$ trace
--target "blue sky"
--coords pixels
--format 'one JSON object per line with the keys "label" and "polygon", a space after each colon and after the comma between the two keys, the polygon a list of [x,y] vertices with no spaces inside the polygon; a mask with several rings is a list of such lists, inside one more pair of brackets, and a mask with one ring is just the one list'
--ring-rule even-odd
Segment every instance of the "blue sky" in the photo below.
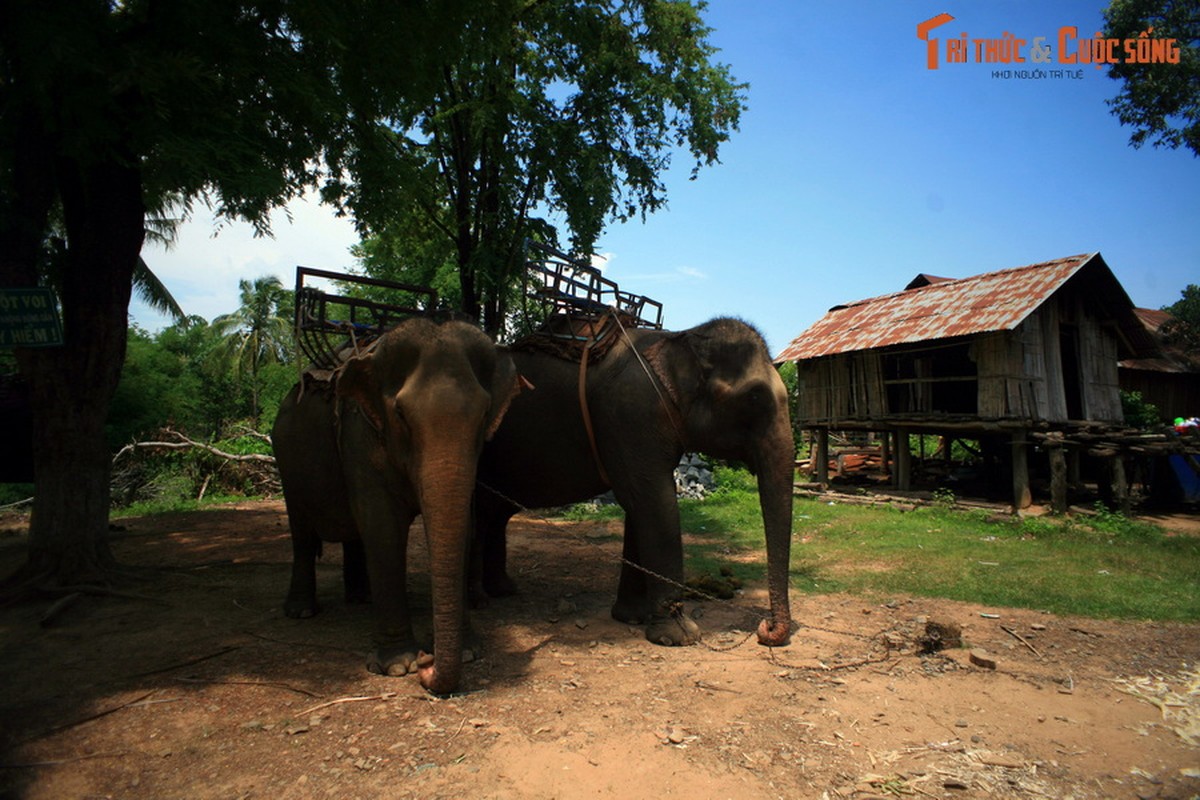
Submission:
{"label": "blue sky", "polygon": [[[1177,301],[1184,286],[1200,281],[1200,160],[1187,151],[1136,149],[1105,103],[1120,87],[1092,65],[944,63],[935,71],[926,67],[926,44],[915,37],[917,24],[945,12],[956,18],[930,35],[943,38],[1047,37],[1057,56],[1057,32],[1070,24],[1085,38],[1101,28],[1103,2],[892,0],[825,3],[791,0],[713,0],[706,15],[720,59],[750,88],[740,130],[721,151],[721,162],[689,182],[690,162],[679,158],[668,179],[669,207],[645,220],[610,227],[597,243],[608,274],[624,288],[663,301],[668,328],[685,328],[719,314],[735,314],[759,326],[775,353],[835,304],[899,290],[918,272],[957,277],[1099,250],[1136,305],[1155,308]],[[209,318],[237,307],[237,279],[276,273],[290,286],[296,263],[334,269],[353,265],[347,249],[356,240],[350,225],[311,203],[292,207],[293,224],[279,216],[273,240],[254,239],[246,225],[228,225],[214,238],[212,220],[202,213],[185,228],[174,251],[147,248],[144,256],[188,311]],[[1043,69],[1041,79],[992,77],[997,69]],[[133,319],[153,330],[163,321],[135,302]]]}

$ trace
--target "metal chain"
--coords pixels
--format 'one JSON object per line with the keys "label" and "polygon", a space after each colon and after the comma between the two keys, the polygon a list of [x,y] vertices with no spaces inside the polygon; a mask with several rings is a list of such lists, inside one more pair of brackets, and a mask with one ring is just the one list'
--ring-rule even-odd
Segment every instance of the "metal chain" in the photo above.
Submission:
{"label": "metal chain", "polygon": [[[704,600],[719,602],[730,602],[708,594],[700,590],[687,586],[647,568],[620,555],[618,561],[630,567],[687,593],[694,593]],[[547,522],[551,521],[544,515],[540,514],[485,483],[477,480],[477,485],[518,509],[519,511],[540,521]],[[599,545],[584,539],[586,543],[599,549]]]}
{"label": "metal chain", "polygon": [[[884,655],[878,658],[870,657],[829,667],[791,664],[781,661],[774,652],[777,648],[768,646],[769,658],[772,664],[796,670],[827,671],[846,669],[885,661],[890,657],[892,645],[881,632],[870,636],[849,631],[842,631],[797,622],[798,627],[806,629],[873,642],[882,638],[886,649]],[[619,562],[682,591],[697,596],[701,599],[732,607],[749,616],[756,612],[738,606],[733,601],[716,597],[700,590],[687,586],[636,563],[620,554]],[[544,522],[550,521],[546,516],[530,509],[486,483],[477,480],[477,485],[534,519]],[[712,652],[722,653],[731,652],[745,645],[755,634],[756,626],[752,625],[744,637],[730,645],[722,646],[709,643],[702,636],[697,642]],[[682,618],[685,613],[681,602],[672,603],[669,614],[685,635],[690,635],[683,623]],[[585,543],[599,550],[601,545],[582,539]]]}
{"label": "metal chain", "polygon": [[[619,562],[665,583],[686,593],[692,593],[699,596],[703,600],[724,603],[730,602],[685,585],[628,559],[623,554],[617,557]],[[543,522],[550,522],[546,516],[538,513],[481,481],[477,481],[477,485],[483,488],[502,500],[512,505],[521,512]],[[586,543],[599,549],[599,545],[584,539]]]}

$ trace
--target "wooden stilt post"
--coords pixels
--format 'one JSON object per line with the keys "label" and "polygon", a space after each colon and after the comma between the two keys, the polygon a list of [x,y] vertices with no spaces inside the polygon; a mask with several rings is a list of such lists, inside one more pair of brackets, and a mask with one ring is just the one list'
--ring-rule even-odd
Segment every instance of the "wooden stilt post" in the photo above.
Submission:
{"label": "wooden stilt post", "polygon": [[813,475],[818,483],[824,485],[829,483],[828,459],[829,453],[829,433],[827,429],[821,428],[816,431],[815,451],[813,458]]}
{"label": "wooden stilt post", "polygon": [[907,429],[896,429],[896,468],[895,479],[896,487],[900,490],[907,490],[911,488],[912,466],[911,449]]}
{"label": "wooden stilt post", "polygon": [[1014,513],[1026,508],[1032,504],[1032,498],[1029,478],[1027,433],[1023,431],[1015,431],[1011,440],[1013,501]]}
{"label": "wooden stilt post", "polygon": [[1130,510],[1130,505],[1128,487],[1123,459],[1119,452],[1108,459],[1111,493],[1114,505],[1123,514],[1128,514]]}
{"label": "wooden stilt post", "polygon": [[1047,452],[1049,460],[1051,480],[1051,509],[1054,514],[1064,514],[1068,507],[1068,476],[1067,457],[1061,442],[1062,438],[1059,434],[1056,438],[1047,438]]}
{"label": "wooden stilt post", "polygon": [[881,445],[881,451],[882,471],[885,476],[891,477],[893,474],[891,467],[891,432],[886,430],[879,433],[879,438]]}

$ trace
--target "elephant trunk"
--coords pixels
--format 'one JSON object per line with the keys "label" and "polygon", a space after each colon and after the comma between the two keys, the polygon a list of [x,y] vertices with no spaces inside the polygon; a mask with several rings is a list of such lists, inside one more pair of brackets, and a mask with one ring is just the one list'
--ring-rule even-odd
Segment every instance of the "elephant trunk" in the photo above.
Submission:
{"label": "elephant trunk", "polygon": [[768,646],[781,646],[787,644],[790,639],[792,625],[789,599],[789,573],[793,495],[794,445],[788,417],[785,413],[759,445],[755,457],[760,503],[764,524],[768,564],[768,588],[771,617],[761,621],[757,633],[759,643]]}
{"label": "elephant trunk", "polygon": [[421,503],[429,555],[432,594],[434,653],[432,660],[422,659],[418,667],[419,680],[427,690],[436,694],[447,694],[457,690],[461,682],[465,623],[465,587],[466,563],[471,517],[471,500],[475,479],[475,460],[465,453],[440,455],[427,461],[421,480]]}

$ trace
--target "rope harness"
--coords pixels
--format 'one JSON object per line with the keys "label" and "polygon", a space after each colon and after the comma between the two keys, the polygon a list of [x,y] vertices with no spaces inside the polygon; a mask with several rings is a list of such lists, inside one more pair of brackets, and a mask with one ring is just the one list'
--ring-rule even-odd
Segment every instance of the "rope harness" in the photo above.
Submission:
{"label": "rope harness", "polygon": [[599,475],[605,485],[611,487],[612,482],[601,459],[587,394],[587,376],[589,365],[606,357],[619,340],[624,342],[642,369],[655,392],[680,443],[686,449],[685,427],[677,404],[664,391],[666,382],[636,347],[629,334],[627,324],[633,320],[628,314],[610,306],[597,317],[557,315],[548,320],[541,329],[512,345],[513,350],[542,352],[564,360],[579,362],[578,381],[578,399],[582,420],[593,460]]}

